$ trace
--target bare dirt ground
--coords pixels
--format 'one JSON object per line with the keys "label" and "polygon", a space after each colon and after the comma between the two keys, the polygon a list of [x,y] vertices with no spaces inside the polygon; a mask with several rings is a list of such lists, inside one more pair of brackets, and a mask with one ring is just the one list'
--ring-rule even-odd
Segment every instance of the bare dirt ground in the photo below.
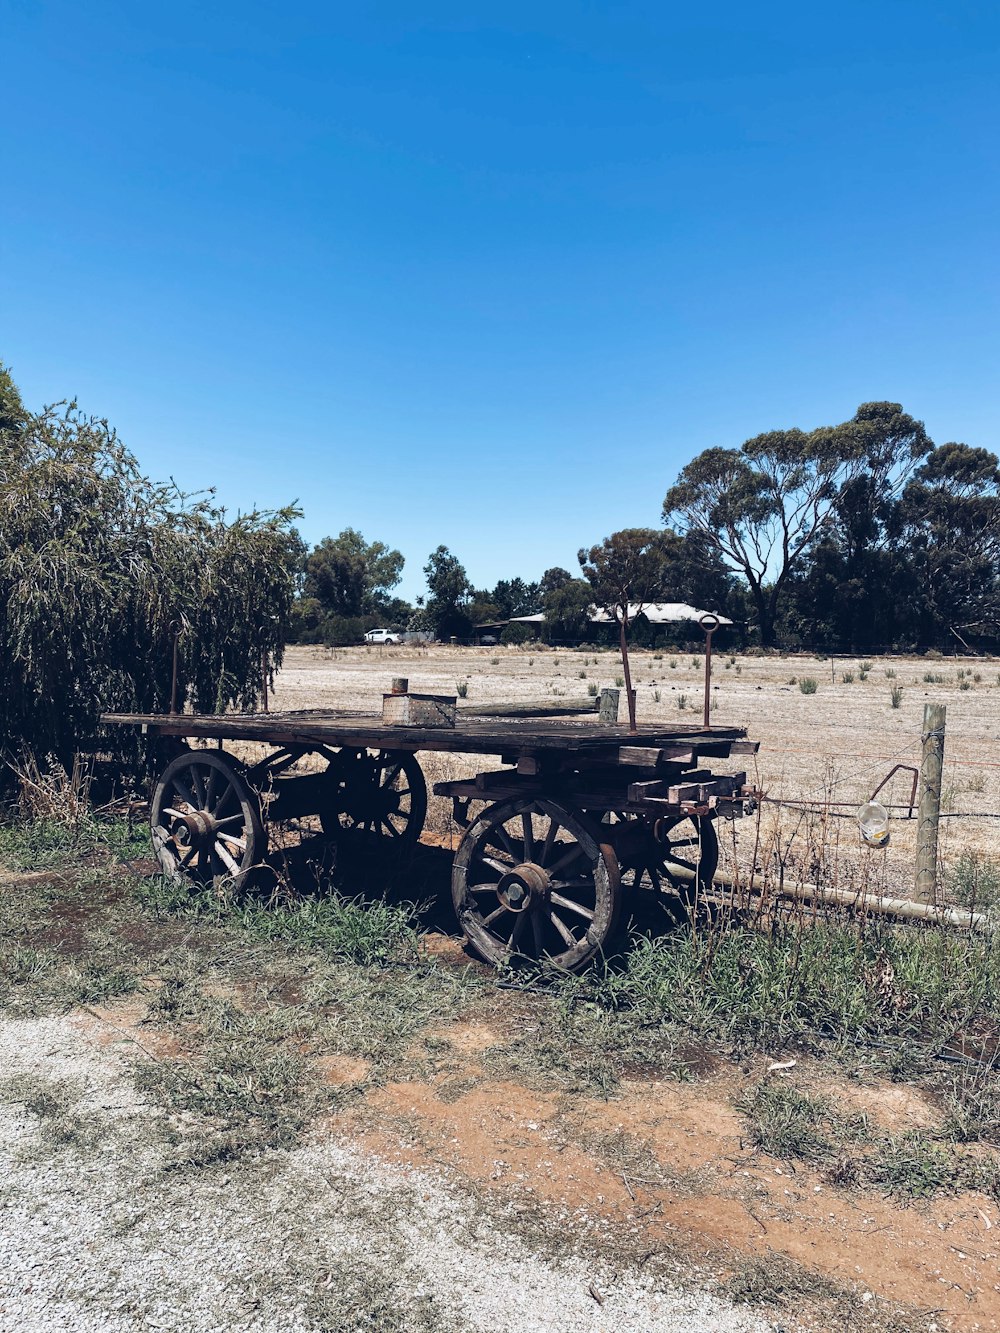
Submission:
{"label": "bare dirt ground", "polygon": [[[740,1070],[708,1059],[687,1083],[634,1076],[608,1098],[583,1094],[568,1081],[500,1076],[490,1067],[507,1042],[533,1040],[531,1002],[508,997],[425,1028],[407,1053],[405,1077],[380,1083],[365,1060],[314,1051],[315,1069],[345,1097],[344,1109],[315,1123],[302,1146],[191,1169],[170,1159],[198,1116],[172,1116],[137,1092],[130,1072],[136,1062],[190,1062],[197,1054],[183,1034],[171,1037],[151,1022],[147,999],[140,996],[51,1017],[0,1022],[3,1094],[0,1100],[0,1329],[129,1333],[147,1327],[175,1330],[447,1330],[492,1329],[762,1333],[767,1329],[978,1331],[1000,1327],[1000,1208],[973,1193],[903,1207],[876,1193],[836,1188],[824,1172],[781,1162],[751,1149],[733,1103],[744,1085],[770,1077],[766,1059]],[[808,1063],[793,1076],[808,1089],[863,1107],[876,1124],[920,1127],[934,1120],[935,1108],[907,1089],[850,1084]]]}

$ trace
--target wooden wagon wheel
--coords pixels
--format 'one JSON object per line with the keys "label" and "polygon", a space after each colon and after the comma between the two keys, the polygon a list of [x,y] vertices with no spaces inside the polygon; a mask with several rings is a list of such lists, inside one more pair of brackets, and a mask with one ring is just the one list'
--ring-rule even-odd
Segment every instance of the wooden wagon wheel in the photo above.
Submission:
{"label": "wooden wagon wheel", "polygon": [[266,838],[258,800],[233,760],[218,751],[190,750],[168,763],[154,790],[150,815],[152,841],[164,873],[175,880],[186,880],[206,886],[222,879],[230,889],[239,890],[266,854]]}
{"label": "wooden wagon wheel", "polygon": [[332,760],[327,771],[330,781],[330,788],[320,816],[324,833],[330,837],[359,833],[384,837],[400,849],[408,849],[415,845],[423,828],[427,807],[427,787],[420,764],[412,753],[401,751],[340,750]]}
{"label": "wooden wagon wheel", "polygon": [[633,836],[610,835],[620,858],[622,883],[628,889],[637,889],[646,885],[654,890],[676,893],[684,902],[691,902],[711,887],[719,862],[719,843],[713,820],[702,816],[684,816],[663,817],[651,825],[628,815],[614,813],[605,817],[613,825],[623,825]]}
{"label": "wooden wagon wheel", "polygon": [[600,841],[599,829],[580,814],[546,799],[523,798],[495,805],[482,812],[465,833],[453,864],[452,897],[459,923],[471,944],[482,957],[496,965],[521,959],[549,963],[563,970],[582,968],[600,952],[613,933],[620,906],[619,866],[612,847]]}

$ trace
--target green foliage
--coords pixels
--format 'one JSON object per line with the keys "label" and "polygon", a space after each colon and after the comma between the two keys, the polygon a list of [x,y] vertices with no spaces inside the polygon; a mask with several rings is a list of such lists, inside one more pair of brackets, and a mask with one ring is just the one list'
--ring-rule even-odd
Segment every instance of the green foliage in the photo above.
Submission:
{"label": "green foliage", "polygon": [[326,537],[314,548],[305,561],[304,597],[317,600],[326,613],[339,617],[352,618],[382,614],[385,610],[389,591],[399,583],[404,563],[402,554],[379,541],[369,543],[354,528],[346,528],[335,538]]}
{"label": "green foliage", "polygon": [[456,690],[458,698],[467,698],[469,687],[469,680],[461,680],[456,682]]}
{"label": "green foliage", "polygon": [[798,682],[799,691],[804,695],[813,695],[817,693],[818,687],[818,683],[815,678],[809,677],[803,677]]}
{"label": "green foliage", "polygon": [[802,641],[864,645],[941,638],[953,627],[996,633],[1000,627],[1000,581],[997,570],[1000,541],[1000,475],[994,455],[962,445],[933,446],[922,423],[905,413],[899,403],[863,403],[850,421],[809,431],[783,430],[755,437],[738,448],[705,450],[686,466],[664,500],[664,519],[698,535],[747,581],[763,644],[775,643],[779,620]]}
{"label": "green foliage", "polygon": [[902,685],[892,685],[890,692],[890,704],[893,709],[899,709],[901,705],[904,691]]}
{"label": "green foliage", "polygon": [[546,619],[545,623],[549,636],[556,640],[575,640],[587,633],[594,597],[593,590],[587,581],[568,577],[542,592],[542,604]]}
{"label": "green foliage", "polygon": [[206,711],[255,706],[261,683],[261,653],[272,668],[281,661],[296,577],[297,543],[293,509],[241,515],[230,522],[209,497],[193,498],[146,478],[106,421],[84,416],[73,403],[47,408],[37,415],[18,414],[6,390],[5,426],[0,432],[0,658],[5,672],[0,698],[0,751],[24,747],[40,755],[53,754],[68,766],[76,750],[95,745],[100,710],[164,711],[169,705],[173,638],[177,629],[181,698]]}
{"label": "green foliage", "polygon": [[533,641],[536,636],[534,630],[528,625],[521,623],[511,623],[504,627],[500,634],[500,642],[505,645],[518,645]]}
{"label": "green foliage", "polygon": [[468,613],[469,598],[473,590],[464,568],[456,557],[443,545],[439,545],[429,557],[424,569],[428,590],[428,596],[422,618],[439,639],[467,636],[472,628],[472,621]]}

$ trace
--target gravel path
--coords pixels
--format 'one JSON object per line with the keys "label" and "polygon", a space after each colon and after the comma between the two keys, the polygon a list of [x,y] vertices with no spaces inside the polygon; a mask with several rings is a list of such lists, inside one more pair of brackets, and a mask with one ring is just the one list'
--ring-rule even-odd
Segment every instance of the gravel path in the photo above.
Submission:
{"label": "gravel path", "polygon": [[442,1180],[388,1166],[348,1146],[317,1142],[298,1150],[208,1167],[176,1166],[177,1126],[136,1092],[128,1073],[135,1047],[100,1049],[89,1040],[76,1019],[59,1017],[0,1022],[0,1329],[5,1333],[131,1333],[154,1328],[186,1333],[316,1333],[320,1330],[464,1333],[468,1330],[578,1333],[764,1333],[773,1326],[705,1295],[658,1287],[634,1274],[607,1274],[579,1259],[545,1259],[477,1214],[473,1199],[451,1192]]}

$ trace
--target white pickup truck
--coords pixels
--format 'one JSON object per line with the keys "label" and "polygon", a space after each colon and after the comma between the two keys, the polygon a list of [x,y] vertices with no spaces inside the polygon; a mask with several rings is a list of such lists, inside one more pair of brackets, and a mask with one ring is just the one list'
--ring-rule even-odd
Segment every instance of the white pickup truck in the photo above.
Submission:
{"label": "white pickup truck", "polygon": [[368,644],[397,644],[401,642],[401,636],[398,632],[383,628],[376,628],[368,631],[364,634],[364,642]]}

